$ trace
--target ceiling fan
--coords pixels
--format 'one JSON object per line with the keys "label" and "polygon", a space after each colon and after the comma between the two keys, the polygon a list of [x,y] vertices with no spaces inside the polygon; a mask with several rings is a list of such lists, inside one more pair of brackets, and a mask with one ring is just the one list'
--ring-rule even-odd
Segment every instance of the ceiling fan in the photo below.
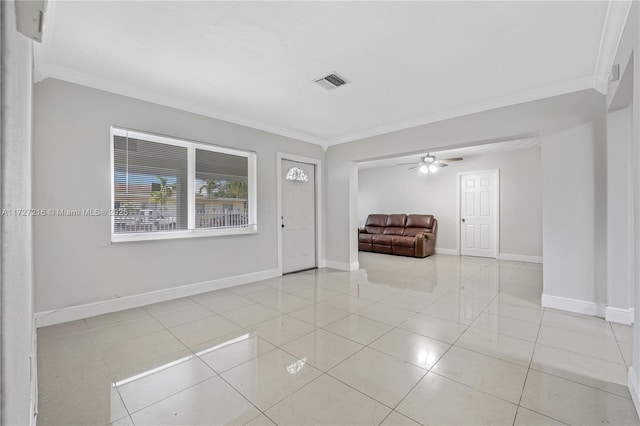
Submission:
{"label": "ceiling fan", "polygon": [[449,163],[463,160],[462,157],[449,158],[449,159],[436,160],[435,156],[431,156],[428,152],[427,155],[423,156],[418,163],[401,163],[397,165],[413,165],[408,169],[411,170],[417,168],[423,173],[427,174],[431,173],[435,173],[441,168],[447,167]]}

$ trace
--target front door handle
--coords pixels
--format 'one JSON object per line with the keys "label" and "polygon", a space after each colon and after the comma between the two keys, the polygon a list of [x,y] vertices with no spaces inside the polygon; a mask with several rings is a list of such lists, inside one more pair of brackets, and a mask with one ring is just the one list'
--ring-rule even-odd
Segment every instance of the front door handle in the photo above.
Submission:
{"label": "front door handle", "polygon": [[286,226],[283,224],[280,226],[283,228]]}
{"label": "front door handle", "polygon": [[465,223],[466,219],[465,221],[465,218],[462,218],[462,222]]}

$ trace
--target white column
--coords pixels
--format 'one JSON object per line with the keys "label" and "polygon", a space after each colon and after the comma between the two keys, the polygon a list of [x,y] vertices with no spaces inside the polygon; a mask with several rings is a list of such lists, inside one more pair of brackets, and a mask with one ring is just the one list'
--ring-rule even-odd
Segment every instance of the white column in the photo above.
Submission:
{"label": "white column", "polygon": [[1,308],[1,330],[2,334],[1,359],[2,363],[1,374],[2,399],[0,424],[25,425],[34,423],[32,416],[35,393],[34,349],[33,310],[32,253],[31,217],[12,215],[12,209],[31,209],[31,122],[32,100],[32,42],[16,31],[15,4],[13,0],[0,1],[2,54],[1,89],[1,156],[0,163],[1,207],[7,214],[0,217],[1,258],[0,262]]}
{"label": "white column", "polygon": [[[640,202],[640,174],[639,170],[640,160],[640,124],[638,116],[640,97],[640,56],[636,50],[634,54],[633,96],[631,108],[632,123],[631,144],[631,159],[632,163],[630,179],[631,192],[633,196],[632,204],[633,208],[632,219],[633,226],[632,235],[631,267],[632,275],[631,279],[634,290],[634,296],[635,306],[639,306],[640,288]],[[637,367],[640,360],[640,309],[636,309],[634,313],[633,352],[633,361],[629,371],[628,382],[629,390],[636,408],[636,411],[640,413],[640,371]],[[632,7],[627,23],[627,27],[634,28],[633,35],[633,46],[637,49],[640,45],[640,35],[637,30],[639,21],[639,7]]]}
{"label": "white column", "polygon": [[633,250],[632,243],[633,224],[632,220],[633,208],[633,196],[631,184],[632,175],[631,138],[631,107],[608,113],[607,120],[607,294],[607,304],[605,318],[609,321],[627,324],[633,323],[633,296],[631,260]]}

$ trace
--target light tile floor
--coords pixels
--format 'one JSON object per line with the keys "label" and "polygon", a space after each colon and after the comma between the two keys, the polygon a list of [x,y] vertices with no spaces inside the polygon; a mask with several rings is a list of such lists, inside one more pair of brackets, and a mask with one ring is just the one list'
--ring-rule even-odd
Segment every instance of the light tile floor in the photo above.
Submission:
{"label": "light tile floor", "polygon": [[360,252],[361,270],[350,273],[327,269],[309,271],[191,297],[43,328],[38,331],[39,425],[152,425],[165,424],[302,425],[498,424],[521,425],[562,424],[640,424],[626,385],[631,353],[631,328],[605,322],[601,319],[540,308],[542,265],[477,258],[436,255],[424,260]]}

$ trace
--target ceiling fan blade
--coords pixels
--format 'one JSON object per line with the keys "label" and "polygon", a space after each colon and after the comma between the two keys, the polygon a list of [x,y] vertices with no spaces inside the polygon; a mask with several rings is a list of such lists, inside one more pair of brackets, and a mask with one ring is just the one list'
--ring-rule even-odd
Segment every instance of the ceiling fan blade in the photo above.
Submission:
{"label": "ceiling fan blade", "polygon": [[461,161],[464,159],[461,157],[455,157],[457,158],[452,158],[440,160],[438,160],[440,163],[447,164],[452,162]]}
{"label": "ceiling fan blade", "polygon": [[409,163],[399,163],[395,165],[416,165],[416,162],[413,162]]}
{"label": "ceiling fan blade", "polygon": [[422,165],[416,165],[414,166],[407,169],[410,170],[411,170],[421,166]]}

